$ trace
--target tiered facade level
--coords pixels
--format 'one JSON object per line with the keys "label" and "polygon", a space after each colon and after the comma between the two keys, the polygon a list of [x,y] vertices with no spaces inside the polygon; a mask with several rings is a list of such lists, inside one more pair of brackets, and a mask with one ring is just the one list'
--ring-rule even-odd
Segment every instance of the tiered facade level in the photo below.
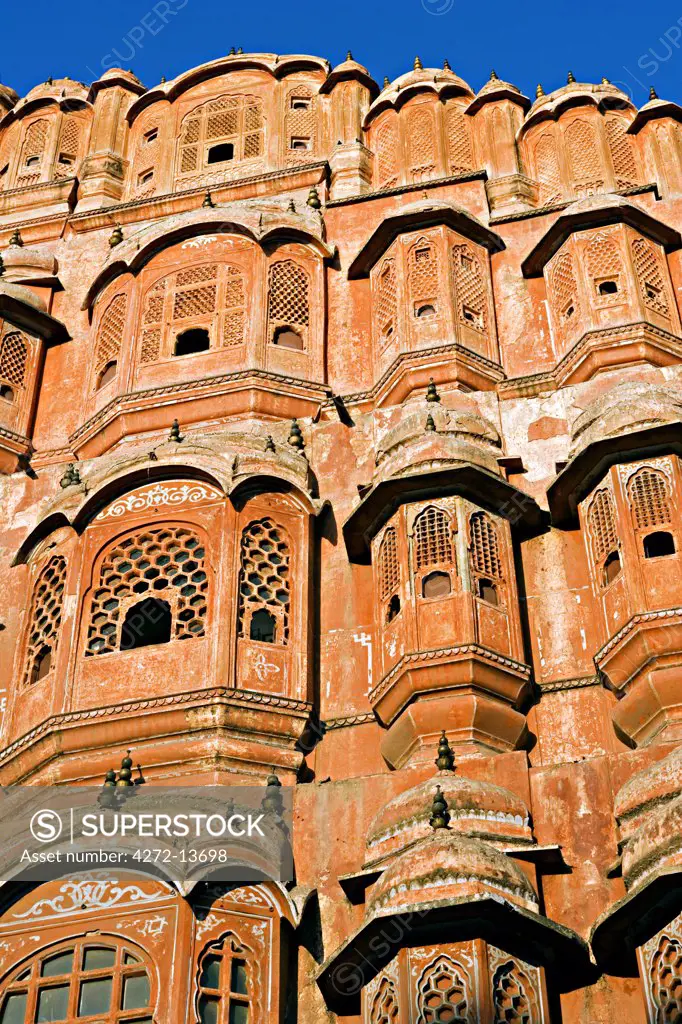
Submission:
{"label": "tiered facade level", "polygon": [[0,783],[96,785],[130,746],[148,784],[263,783],[272,772],[293,789],[295,882],[185,887],[123,872],[3,889],[0,907],[0,1024],[43,1021],[154,1024],[489,1024],[673,1024],[682,1018],[682,107],[654,96],[639,110],[613,85],[574,82],[531,100],[495,75],[476,93],[450,69],[415,68],[381,89],[351,56],[336,68],[313,56],[235,53],[147,90],[129,71],[110,70],[88,88],[70,79],[50,80],[22,98],[0,85],[0,562],[2,569]]}

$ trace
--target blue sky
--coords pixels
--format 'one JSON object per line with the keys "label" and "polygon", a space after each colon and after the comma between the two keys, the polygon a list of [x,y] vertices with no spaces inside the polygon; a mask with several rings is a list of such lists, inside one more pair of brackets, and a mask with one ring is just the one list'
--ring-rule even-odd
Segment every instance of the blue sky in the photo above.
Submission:
{"label": "blue sky", "polygon": [[384,74],[393,78],[409,69],[417,52],[426,66],[440,66],[447,56],[453,69],[477,90],[492,68],[533,96],[538,80],[547,92],[563,83],[570,68],[578,81],[599,81],[603,74],[626,89],[638,106],[646,101],[651,84],[662,97],[682,101],[682,3],[664,0],[654,2],[562,0],[549,4],[496,0],[352,0],[326,4],[304,0],[293,3],[258,0],[236,4],[217,0],[121,0],[117,3],[35,0],[28,4],[0,0],[0,80],[23,94],[44,78],[68,76],[88,82],[116,63],[131,68],[147,86],[228,52],[231,45],[250,51],[313,53],[339,63],[349,48],[381,84]]}

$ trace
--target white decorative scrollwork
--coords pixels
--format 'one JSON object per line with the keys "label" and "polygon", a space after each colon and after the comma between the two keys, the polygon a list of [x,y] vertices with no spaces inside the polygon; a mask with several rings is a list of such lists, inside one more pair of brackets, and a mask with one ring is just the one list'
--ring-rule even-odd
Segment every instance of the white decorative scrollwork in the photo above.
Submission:
{"label": "white decorative scrollwork", "polygon": [[200,236],[196,238],[193,238],[182,244],[181,249],[194,249],[211,244],[217,241],[217,236]]}
{"label": "white decorative scrollwork", "polygon": [[115,906],[127,904],[146,903],[160,899],[170,894],[171,890],[158,889],[151,892],[146,892],[135,884],[121,885],[117,878],[104,878],[92,875],[82,877],[75,881],[65,882],[59,889],[60,894],[51,899],[45,898],[38,901],[26,911],[11,915],[16,919],[34,919],[52,913],[60,915],[81,912],[85,910],[103,910]]}
{"label": "white decorative scrollwork", "polygon": [[217,488],[207,484],[175,482],[167,485],[157,484],[150,488],[135,491],[119,499],[98,513],[96,519],[118,518],[126,514],[141,512],[161,506],[176,506],[184,504],[196,504],[201,502],[221,499],[223,496]]}

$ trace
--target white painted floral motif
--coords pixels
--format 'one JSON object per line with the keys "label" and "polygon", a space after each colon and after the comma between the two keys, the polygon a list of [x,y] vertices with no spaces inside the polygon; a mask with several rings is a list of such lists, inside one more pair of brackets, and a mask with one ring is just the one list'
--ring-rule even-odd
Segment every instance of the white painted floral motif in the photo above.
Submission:
{"label": "white painted floral motif", "polygon": [[135,903],[145,903],[160,899],[169,894],[170,890],[158,889],[148,893],[136,885],[120,885],[117,878],[102,878],[95,875],[81,877],[78,881],[68,881],[61,886],[58,895],[52,899],[45,898],[38,901],[25,912],[12,914],[15,919],[36,918],[52,913],[58,915],[75,913],[84,910],[100,910],[124,904]]}
{"label": "white painted floral motif", "polygon": [[208,245],[217,241],[217,236],[198,236],[200,237],[190,239],[181,246],[182,249],[196,249]]}
{"label": "white painted floral motif", "polygon": [[95,519],[100,520],[118,517],[135,512],[140,512],[160,506],[174,506],[182,504],[196,504],[200,502],[214,500],[222,498],[221,492],[207,484],[176,483],[168,485],[157,484],[150,488],[133,492],[119,499],[101,511]]}

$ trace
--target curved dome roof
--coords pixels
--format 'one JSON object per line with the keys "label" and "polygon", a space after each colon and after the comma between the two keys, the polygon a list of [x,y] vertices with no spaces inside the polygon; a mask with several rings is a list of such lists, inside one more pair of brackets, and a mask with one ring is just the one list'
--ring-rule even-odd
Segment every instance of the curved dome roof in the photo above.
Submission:
{"label": "curved dome roof", "polygon": [[572,81],[546,95],[538,86],[538,93],[526,116],[522,131],[527,130],[530,125],[546,118],[556,119],[566,107],[587,104],[599,107],[627,108],[634,113],[635,109],[628,95],[606,80],[598,84],[584,83]]}
{"label": "curved dome roof", "polygon": [[626,381],[617,385],[591,403],[572,423],[572,439],[569,455],[570,459],[592,443],[613,437],[649,428],[682,421],[682,396],[672,388],[641,381]]}
{"label": "curved dome roof", "polygon": [[481,88],[468,108],[468,113],[473,114],[485,103],[501,99],[510,99],[522,106],[526,112],[531,105],[530,99],[522,93],[520,89],[515,85],[500,79],[495,71],[491,71],[490,78]]}
{"label": "curved dome roof", "polygon": [[23,99],[24,104],[39,98],[46,98],[50,97],[56,100],[64,98],[77,98],[85,100],[87,93],[87,88],[83,83],[68,78],[52,79],[38,85],[31,89]]}
{"label": "curved dome roof", "polygon": [[623,785],[616,795],[614,803],[614,814],[621,824],[626,819],[640,818],[642,811],[679,796],[682,792],[682,746],[675,749],[660,761],[637,772]]}
{"label": "curved dome roof", "polygon": [[421,62],[417,59],[413,70],[401,75],[385,87],[370,107],[365,119],[367,125],[379,112],[390,107],[397,108],[411,96],[422,91],[431,91],[439,95],[445,91],[449,91],[474,99],[474,92],[468,84],[448,67],[439,69],[421,67]]}

